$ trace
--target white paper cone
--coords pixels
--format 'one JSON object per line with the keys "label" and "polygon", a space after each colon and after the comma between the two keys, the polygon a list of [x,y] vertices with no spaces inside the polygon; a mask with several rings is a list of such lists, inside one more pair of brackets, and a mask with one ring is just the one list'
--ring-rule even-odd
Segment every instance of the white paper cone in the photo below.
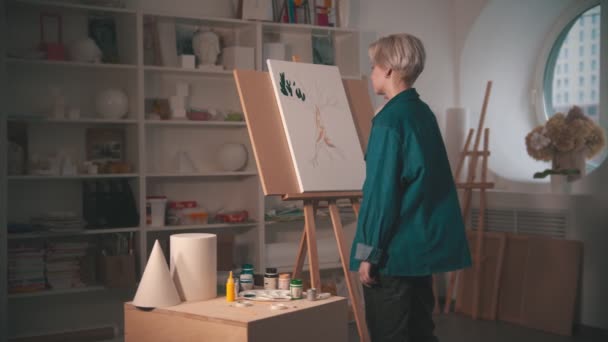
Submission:
{"label": "white paper cone", "polygon": [[173,282],[161,247],[157,239],[150,255],[140,283],[133,301],[133,305],[137,307],[151,308],[166,307],[177,305],[181,302],[174,283]]}
{"label": "white paper cone", "polygon": [[171,255],[170,259],[171,269],[171,275],[181,299],[185,301],[198,301],[212,299],[217,297],[217,238],[215,234],[192,233],[190,234],[175,234],[170,236],[170,245]]}
{"label": "white paper cone", "polygon": [[452,170],[455,174],[460,157],[460,153],[464,147],[468,126],[468,114],[467,109],[460,107],[454,107],[446,109],[445,126],[445,133],[446,148]]}

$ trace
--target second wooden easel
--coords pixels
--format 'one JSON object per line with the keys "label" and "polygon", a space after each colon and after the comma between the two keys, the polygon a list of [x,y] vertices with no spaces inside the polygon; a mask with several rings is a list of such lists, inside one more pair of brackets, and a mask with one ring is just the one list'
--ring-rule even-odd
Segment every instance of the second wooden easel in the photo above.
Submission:
{"label": "second wooden easel", "polygon": [[[457,188],[464,190],[463,194],[461,207],[464,224],[469,224],[469,216],[471,209],[472,196],[474,190],[479,190],[479,215],[476,235],[475,247],[472,251],[474,274],[472,316],[476,320],[479,316],[480,286],[481,281],[483,250],[483,234],[485,221],[486,199],[486,190],[494,187],[494,183],[487,182],[487,168],[488,158],[490,154],[489,147],[489,128],[484,128],[487,107],[492,87],[492,81],[488,81],[486,88],[480,117],[473,147],[471,148],[471,143],[475,129],[469,130],[463,150],[461,153],[455,174],[455,180]],[[444,308],[444,313],[450,313],[454,287],[462,271],[450,272],[446,296],[446,302]],[[469,162],[467,172],[467,178],[463,181],[460,180],[463,167],[467,157]],[[476,180],[478,165],[480,156],[482,160],[481,167],[481,180]],[[483,150],[479,151],[482,129],[484,138]],[[439,312],[439,305],[436,299],[435,312]],[[434,288],[436,293],[436,277],[434,277]]]}

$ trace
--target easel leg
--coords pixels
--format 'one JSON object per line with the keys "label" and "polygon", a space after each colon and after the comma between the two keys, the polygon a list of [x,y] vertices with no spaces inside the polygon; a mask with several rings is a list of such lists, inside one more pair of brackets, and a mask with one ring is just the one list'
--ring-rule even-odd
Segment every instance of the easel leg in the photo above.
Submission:
{"label": "easel leg", "polygon": [[351,202],[353,210],[355,214],[355,217],[358,219],[360,208],[360,203],[358,199],[351,199]]}
{"label": "easel leg", "polygon": [[364,314],[362,308],[362,301],[357,290],[354,286],[349,269],[348,261],[349,259],[343,233],[343,228],[338,208],[335,201],[330,201],[329,206],[330,214],[340,256],[341,262],[345,277],[349,294],[351,301],[359,335],[362,342],[369,342],[370,340]]}
{"label": "easel leg", "polygon": [[[294,269],[292,276],[292,279],[300,278],[303,268],[304,262],[306,257],[307,249],[307,243],[306,224],[302,231],[302,235],[300,241]],[[313,202],[314,212],[315,217],[317,212],[318,207],[318,203]]]}
{"label": "easel leg", "polygon": [[439,314],[440,312],[440,307],[438,298],[437,285],[437,281],[438,276],[437,274],[433,274],[432,277],[432,288],[434,299],[434,307],[433,314]]}
{"label": "easel leg", "polygon": [[449,279],[448,280],[448,284],[446,294],[445,304],[444,309],[444,313],[446,314],[450,313],[451,309],[451,303],[452,305],[454,287],[456,280],[459,271],[455,271],[453,272],[449,272],[448,275]]}
{"label": "easel leg", "polygon": [[316,236],[316,229],[314,211],[314,205],[313,201],[304,201],[304,209],[306,232],[306,240],[308,252],[308,257],[311,286],[320,289],[321,287],[319,264]]}
{"label": "easel leg", "polygon": [[293,279],[299,279],[301,275],[307,250],[307,241],[306,226],[305,224],[302,234],[299,245],[298,253],[296,259],[294,270],[292,276]]}
{"label": "easel leg", "polygon": [[482,267],[483,247],[483,237],[485,218],[485,189],[480,189],[480,205],[479,220],[476,235],[476,244],[474,256],[474,273],[472,317],[475,320],[479,318],[479,304],[480,300]]}

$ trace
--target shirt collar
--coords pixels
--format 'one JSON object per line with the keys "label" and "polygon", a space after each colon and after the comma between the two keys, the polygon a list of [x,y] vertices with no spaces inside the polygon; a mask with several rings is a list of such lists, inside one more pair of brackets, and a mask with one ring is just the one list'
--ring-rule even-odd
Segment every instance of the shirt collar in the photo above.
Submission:
{"label": "shirt collar", "polygon": [[409,88],[399,93],[389,100],[377,114],[379,115],[382,111],[382,110],[387,108],[389,107],[394,103],[398,101],[406,101],[415,100],[419,98],[419,94],[417,92],[415,88]]}

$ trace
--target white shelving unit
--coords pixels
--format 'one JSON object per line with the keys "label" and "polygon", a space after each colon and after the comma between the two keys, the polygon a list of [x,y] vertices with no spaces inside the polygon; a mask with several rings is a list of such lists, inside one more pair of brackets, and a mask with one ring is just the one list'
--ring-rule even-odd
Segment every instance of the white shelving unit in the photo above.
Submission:
{"label": "white shelving unit", "polygon": [[[275,231],[292,231],[283,237],[295,242],[303,224],[287,227],[280,224],[266,226],[264,221],[265,201],[259,180],[245,122],[172,120],[151,120],[145,115],[146,98],[167,98],[173,94],[177,81],[190,84],[190,104],[195,107],[220,109],[226,111],[242,111],[231,69],[214,71],[154,65],[148,61],[144,49],[144,23],[151,19],[173,22],[177,25],[207,26],[220,35],[224,46],[244,46],[255,48],[255,68],[263,71],[262,48],[265,42],[282,42],[288,44],[290,53],[299,55],[302,62],[312,62],[312,35],[323,35],[331,38],[335,51],[335,61],[345,78],[359,78],[359,34],[356,30],[303,25],[271,23],[159,13],[134,5],[135,1],[127,0],[127,8],[109,8],[76,4],[72,2],[32,0],[7,0],[6,5],[8,43],[0,49],[0,81],[3,87],[2,130],[9,121],[27,125],[29,154],[48,155],[60,149],[67,151],[79,165],[85,158],[84,133],[87,128],[108,127],[124,129],[126,139],[126,159],[132,166],[132,173],[62,176],[6,175],[6,169],[2,168],[1,184],[7,191],[7,200],[1,200],[0,224],[6,226],[8,221],[20,220],[49,211],[80,211],[83,181],[126,178],[132,187],[140,217],[137,227],[101,229],[56,233],[51,232],[8,234],[5,228],[0,233],[0,257],[6,261],[7,246],[20,242],[64,238],[89,238],[118,233],[135,233],[136,239],[135,247],[140,276],[155,238],[167,238],[171,233],[196,232],[229,233],[235,236],[234,262],[237,267],[244,262],[253,263],[259,272],[266,266],[265,245],[276,236]],[[31,60],[7,56],[9,52],[33,47],[39,40],[38,22],[41,11],[61,14],[63,21],[63,39],[66,44],[74,40],[86,37],[88,15],[100,13],[115,19],[118,38],[119,64],[94,64],[66,61]],[[104,303],[119,303],[130,298],[118,298],[116,293],[95,284],[84,288],[26,294],[7,294],[6,287],[0,287],[2,310],[8,305],[12,311],[6,330],[9,337],[46,328],[34,319],[28,322],[28,310],[44,307],[43,301],[59,298],[52,294],[61,294],[69,305],[59,314],[71,316],[59,330],[90,324],[93,318],[78,315],[86,311],[93,292]],[[243,223],[149,227],[146,223],[146,196],[165,196],[170,200],[195,200],[211,214],[220,211],[247,210],[251,219]],[[118,87],[125,91],[129,99],[129,113],[124,119],[104,119],[97,116],[94,109],[94,94],[108,87]],[[249,159],[244,171],[223,172],[216,159],[217,151],[225,143],[241,143],[248,147]],[[49,118],[49,88],[61,87],[68,105],[78,106],[82,115],[79,119]],[[179,172],[175,158],[179,152],[187,152],[196,165],[195,172]],[[321,265],[330,269],[341,267],[339,263],[332,262]],[[120,309],[113,306],[105,309],[112,313]],[[6,139],[2,139],[0,147],[6,149]],[[55,301],[52,310],[62,310]]]}
{"label": "white shelving unit", "polygon": [[28,293],[9,294],[7,298],[14,299],[23,298],[42,297],[58,295],[65,295],[82,293],[87,292],[102,291],[106,289],[102,286],[85,286],[87,287],[74,288],[70,289],[48,290],[36,292]]}

